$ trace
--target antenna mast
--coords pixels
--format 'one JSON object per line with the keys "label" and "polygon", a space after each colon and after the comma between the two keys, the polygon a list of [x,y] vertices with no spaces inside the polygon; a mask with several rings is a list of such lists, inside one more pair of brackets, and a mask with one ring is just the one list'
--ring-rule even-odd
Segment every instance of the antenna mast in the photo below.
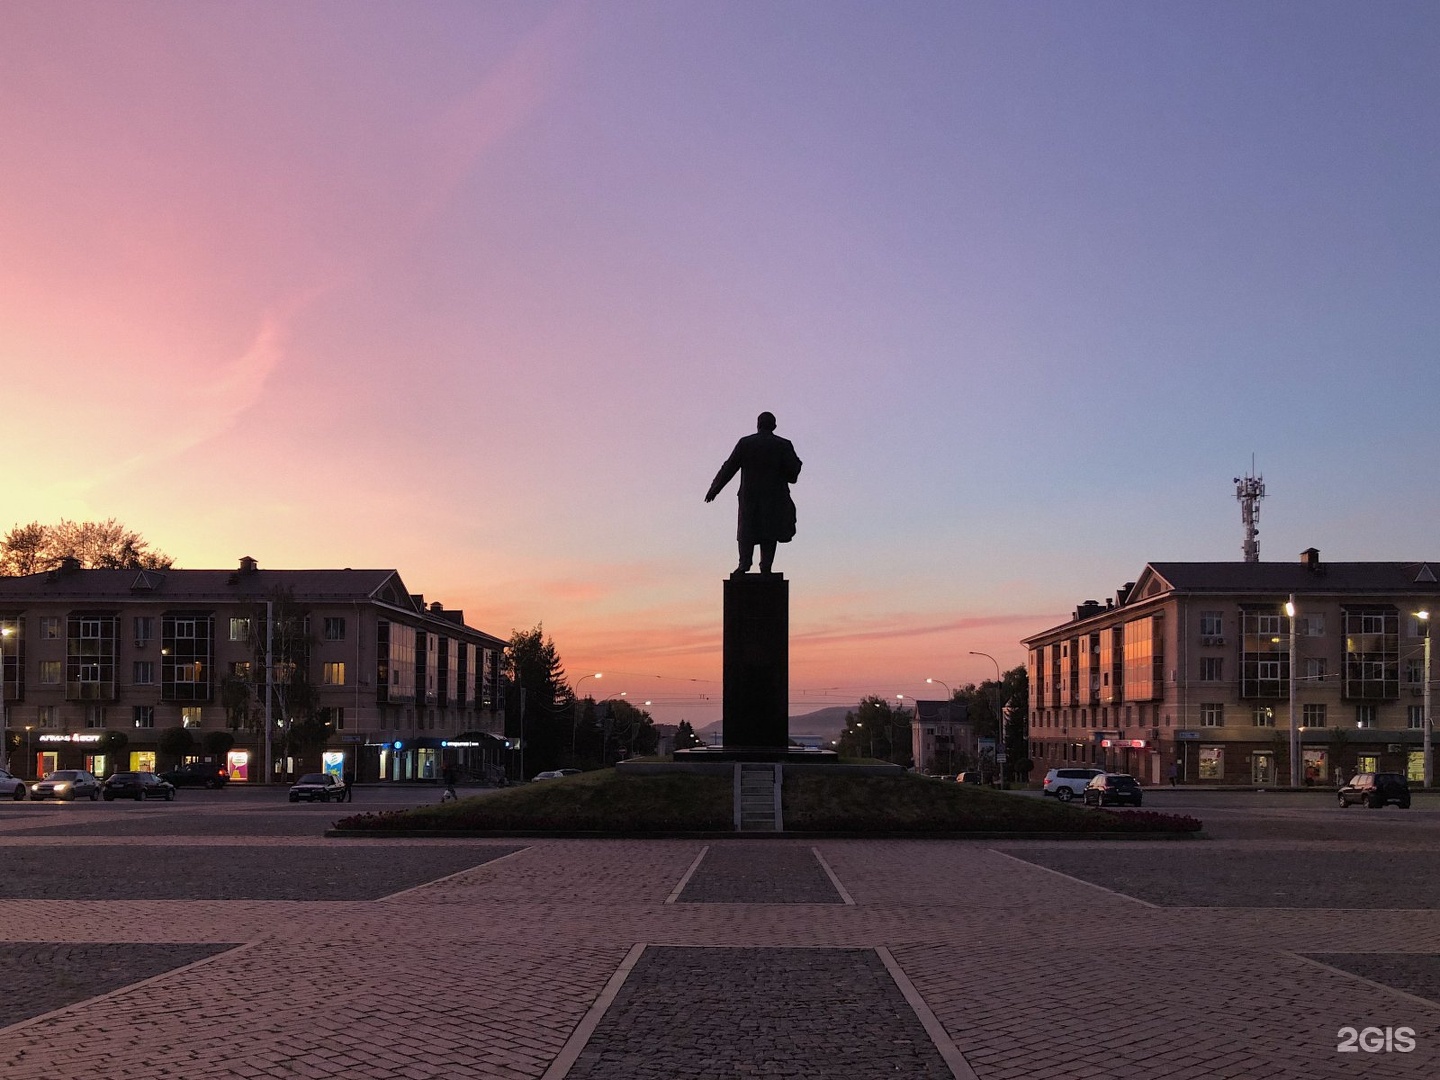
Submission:
{"label": "antenna mast", "polygon": [[1236,485],[1236,498],[1240,501],[1245,535],[1242,551],[1245,563],[1259,562],[1258,537],[1258,524],[1259,501],[1266,493],[1263,477],[1255,475],[1253,456],[1251,473],[1243,478],[1233,478]]}

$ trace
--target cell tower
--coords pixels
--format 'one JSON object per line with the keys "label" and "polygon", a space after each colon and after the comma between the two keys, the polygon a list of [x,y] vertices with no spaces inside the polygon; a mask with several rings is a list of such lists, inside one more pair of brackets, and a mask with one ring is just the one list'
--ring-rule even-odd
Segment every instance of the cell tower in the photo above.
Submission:
{"label": "cell tower", "polygon": [[1241,504],[1245,537],[1242,547],[1244,561],[1248,563],[1259,562],[1258,537],[1258,524],[1259,501],[1266,493],[1263,477],[1255,475],[1253,460],[1250,475],[1243,478],[1234,478],[1237,499]]}

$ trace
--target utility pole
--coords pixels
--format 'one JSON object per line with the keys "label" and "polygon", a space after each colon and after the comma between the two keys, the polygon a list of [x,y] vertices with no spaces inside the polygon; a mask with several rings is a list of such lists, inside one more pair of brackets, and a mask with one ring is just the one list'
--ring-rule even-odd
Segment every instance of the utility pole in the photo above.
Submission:
{"label": "utility pole", "polygon": [[265,738],[265,779],[267,786],[273,782],[272,713],[273,685],[273,600],[266,600],[266,623],[265,684],[266,688],[264,710]]}

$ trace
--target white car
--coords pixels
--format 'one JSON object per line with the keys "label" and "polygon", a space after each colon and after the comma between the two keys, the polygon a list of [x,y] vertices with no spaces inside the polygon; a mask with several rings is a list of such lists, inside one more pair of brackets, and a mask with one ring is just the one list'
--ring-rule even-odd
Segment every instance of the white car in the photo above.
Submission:
{"label": "white car", "polygon": [[568,776],[580,774],[581,770],[575,769],[559,769],[545,771],[538,773],[532,778],[532,782],[549,779],[562,778]]}
{"label": "white car", "polygon": [[5,770],[0,769],[0,797],[8,796],[17,801],[21,801],[27,798],[28,791],[25,782],[14,776]]}
{"label": "white car", "polygon": [[1082,794],[1089,783],[1094,777],[1104,775],[1106,770],[1092,767],[1050,769],[1043,780],[1042,792],[1043,796],[1053,796],[1063,802],[1068,802]]}

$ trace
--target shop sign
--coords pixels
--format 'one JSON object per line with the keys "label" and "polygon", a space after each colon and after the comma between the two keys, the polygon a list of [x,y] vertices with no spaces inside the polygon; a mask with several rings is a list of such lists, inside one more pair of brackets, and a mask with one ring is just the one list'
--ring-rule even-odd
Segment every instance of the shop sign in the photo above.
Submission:
{"label": "shop sign", "polygon": [[441,745],[445,748],[478,748],[481,744],[476,740],[443,740]]}
{"label": "shop sign", "polygon": [[72,734],[43,734],[37,737],[41,744],[54,743],[98,744],[103,736],[98,733],[74,733]]}
{"label": "shop sign", "polygon": [[1103,739],[1099,742],[1102,748],[1117,748],[1140,749],[1145,748],[1147,744],[1145,740],[1127,739]]}
{"label": "shop sign", "polygon": [[1177,740],[1198,740],[1202,737],[1198,731],[1193,731],[1181,730],[1174,733]]}

